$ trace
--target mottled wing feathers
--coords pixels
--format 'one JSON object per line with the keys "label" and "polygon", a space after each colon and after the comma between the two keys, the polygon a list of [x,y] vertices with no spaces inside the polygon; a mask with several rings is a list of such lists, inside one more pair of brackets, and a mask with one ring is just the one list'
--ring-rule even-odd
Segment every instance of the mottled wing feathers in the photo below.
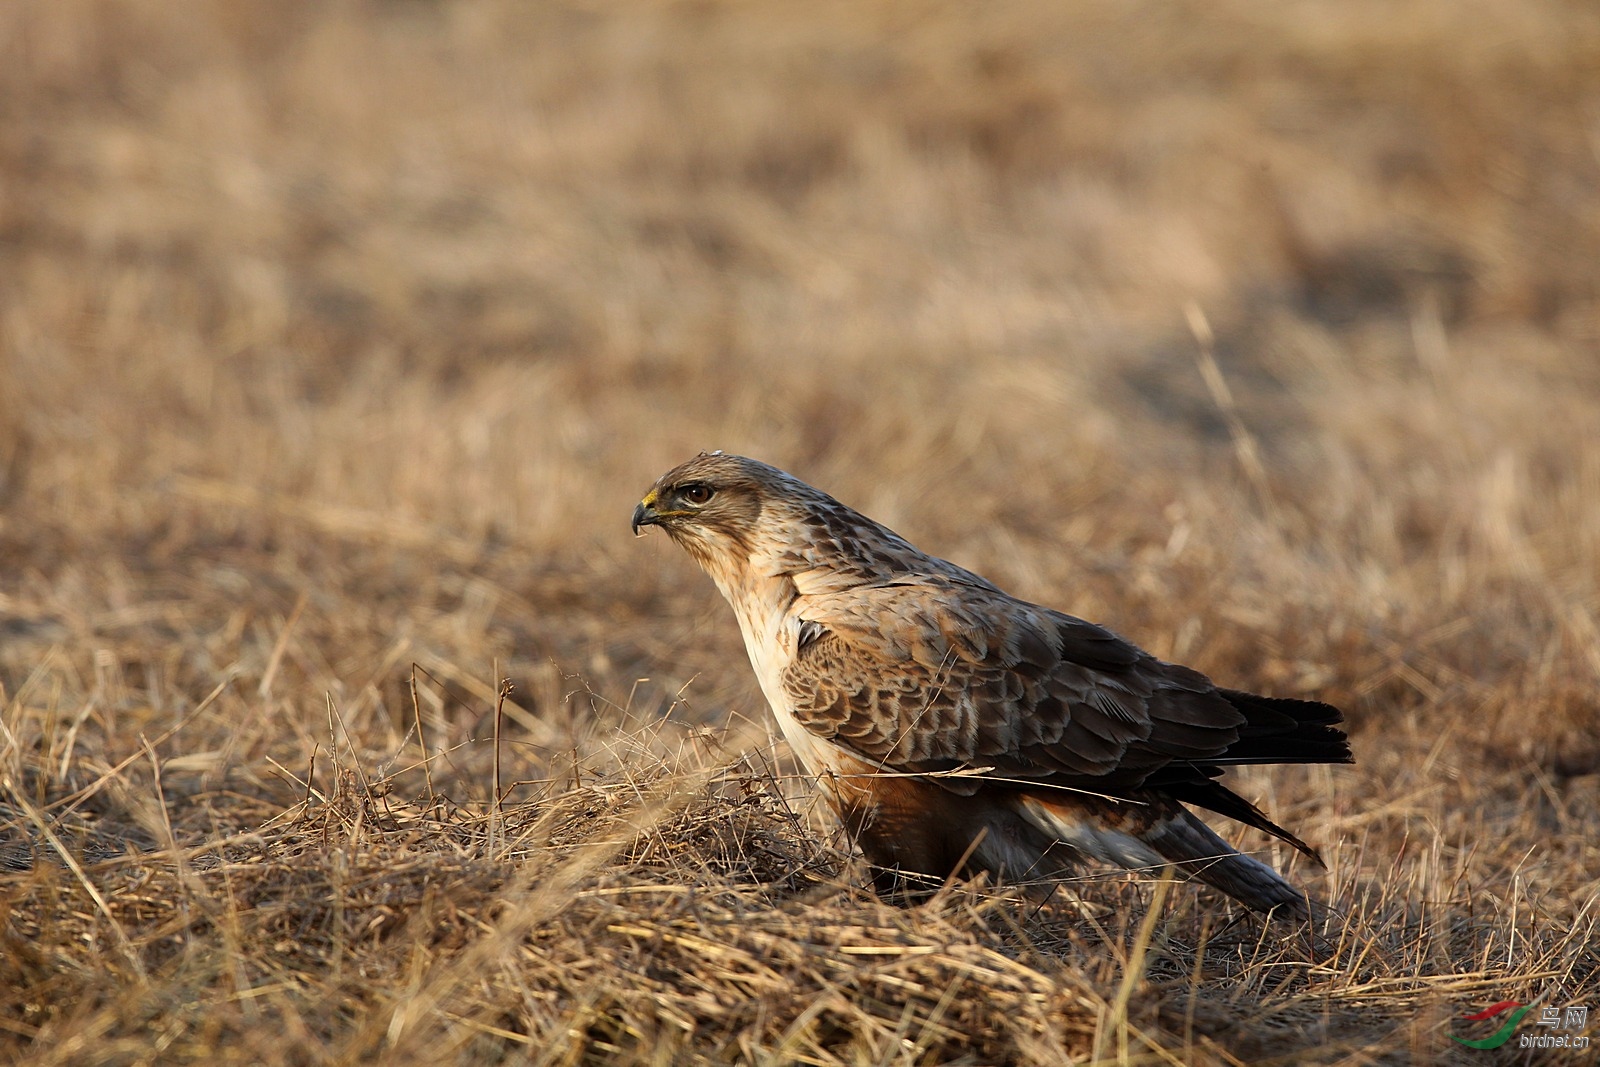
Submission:
{"label": "mottled wing feathers", "polygon": [[[1161,662],[1097,625],[940,575],[924,575],[800,598],[795,607],[805,637],[782,679],[795,718],[808,729],[889,770],[916,774],[985,766],[991,778],[1119,793],[1138,788],[1154,770],[1177,761],[1214,761],[1239,740],[1247,718],[1198,672]],[[977,788],[975,779],[955,776],[935,779],[958,792]]]}

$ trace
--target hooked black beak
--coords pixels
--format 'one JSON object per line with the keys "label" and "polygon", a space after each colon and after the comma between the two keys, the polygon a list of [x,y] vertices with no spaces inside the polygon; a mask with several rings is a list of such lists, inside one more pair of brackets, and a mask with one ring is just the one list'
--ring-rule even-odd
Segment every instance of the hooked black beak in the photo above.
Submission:
{"label": "hooked black beak", "polygon": [[653,507],[642,502],[635,507],[632,517],[631,526],[634,535],[638,536],[643,526],[660,525],[660,517]]}

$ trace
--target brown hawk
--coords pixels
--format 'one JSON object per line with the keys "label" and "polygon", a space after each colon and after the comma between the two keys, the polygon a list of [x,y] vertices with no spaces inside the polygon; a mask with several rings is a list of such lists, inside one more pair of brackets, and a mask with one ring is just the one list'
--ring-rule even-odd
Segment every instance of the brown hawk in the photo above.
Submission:
{"label": "brown hawk", "polygon": [[1260,696],[1219,687],[1193,669],[1159,660],[1097,624],[1014,598],[971,571],[923,553],[892,531],[775,467],[716,451],[702,454],[664,474],[632,513],[633,530],[659,525],[703,567],[735,610],[756,675],[795,756],[825,785],[825,794],[886,888],[935,884],[965,866],[1011,881],[1042,882],[1068,875],[1085,857],[1129,868],[1172,867],[1258,909],[1301,918],[1309,914],[1306,897],[1270,866],[1235,850],[1184,806],[1202,807],[1270,833],[1320,863],[1316,851],[1217,780],[1227,765],[1352,762],[1339,710],[1324,703]]}

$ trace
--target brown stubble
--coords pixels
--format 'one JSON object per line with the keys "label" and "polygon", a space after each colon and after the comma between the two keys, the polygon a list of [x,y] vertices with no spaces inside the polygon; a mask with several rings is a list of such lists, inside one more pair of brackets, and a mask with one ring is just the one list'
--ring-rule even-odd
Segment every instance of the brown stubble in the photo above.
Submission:
{"label": "brown stubble", "polygon": [[[468,1061],[529,1049],[551,1061],[679,1059],[1064,1061],[1114,1049],[1189,1062],[1469,1060],[1456,1017],[1503,998],[1596,1004],[1596,693],[1600,676],[1600,374],[1592,88],[1600,50],[1592,7],[1562,2],[1340,6],[1175,4],[1148,9],[1013,2],[916,14],[886,4],[603,5],[21,0],[0,7],[0,501],[0,1058],[38,1063]],[[627,515],[651,478],[704,447],[759,455],[1019,595],[1094,619],[1232,686],[1330,700],[1351,712],[1358,766],[1242,771],[1233,786],[1322,849],[1330,871],[1290,870],[1338,911],[1321,955],[1188,886],[1173,886],[1149,925],[1150,883],[1086,876],[1070,908],[957,887],[906,911],[878,904],[775,747],[735,627],[707,581],[665,538],[629,539]],[[506,801],[497,849],[487,833],[497,661],[517,685],[502,709]],[[1276,865],[1289,850],[1248,837]]]}

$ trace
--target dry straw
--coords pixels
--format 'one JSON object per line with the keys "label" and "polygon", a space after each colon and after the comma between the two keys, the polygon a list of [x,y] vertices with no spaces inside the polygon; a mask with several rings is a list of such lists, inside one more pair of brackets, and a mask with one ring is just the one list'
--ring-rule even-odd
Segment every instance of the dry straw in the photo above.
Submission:
{"label": "dry straw", "polygon": [[[1600,378],[1594,76],[1600,7],[1563,0],[1409,0],[1381,5],[995,3],[910,10],[893,4],[12,0],[0,5],[0,1061],[43,1065],[456,1063],[1219,1064],[1492,1062],[1450,1039],[1487,1033],[1462,1017],[1503,999],[1600,1010]],[[650,480],[699,449],[722,447],[772,461],[1016,593],[1096,620],[1234,686],[1331,700],[1349,711],[1356,767],[1241,771],[1230,784],[1323,850],[1326,873],[1241,835],[1328,904],[1314,929],[1265,924],[1191,884],[1091,870],[1043,903],[1014,889],[958,882],[910,908],[882,901],[773,736],[734,625],[691,563],[626,524]]]}

